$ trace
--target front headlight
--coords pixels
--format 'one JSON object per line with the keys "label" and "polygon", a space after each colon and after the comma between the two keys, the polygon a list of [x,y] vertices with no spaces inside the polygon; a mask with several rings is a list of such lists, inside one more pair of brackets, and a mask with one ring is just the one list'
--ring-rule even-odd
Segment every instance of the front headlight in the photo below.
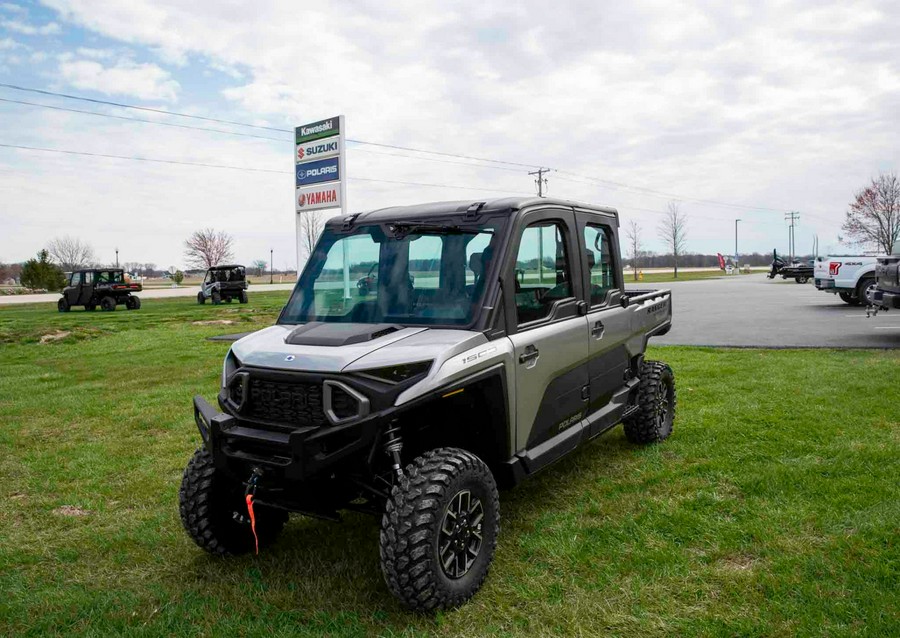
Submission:
{"label": "front headlight", "polygon": [[371,369],[356,373],[360,376],[373,378],[373,379],[391,384],[397,384],[402,382],[425,374],[430,370],[433,360],[417,362]]}
{"label": "front headlight", "polygon": [[241,365],[241,363],[230,348],[224,360],[222,379],[222,388],[226,386],[227,381]]}

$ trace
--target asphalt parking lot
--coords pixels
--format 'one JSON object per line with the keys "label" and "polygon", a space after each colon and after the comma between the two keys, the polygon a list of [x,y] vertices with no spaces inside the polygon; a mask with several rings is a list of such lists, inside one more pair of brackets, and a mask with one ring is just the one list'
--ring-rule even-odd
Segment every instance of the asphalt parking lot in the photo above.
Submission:
{"label": "asphalt parking lot", "polygon": [[883,312],[867,320],[864,306],[848,306],[835,295],[817,290],[812,283],[802,285],[780,279],[768,280],[763,273],[710,279],[661,284],[639,284],[626,286],[635,289],[668,288],[673,292],[674,325],[668,335],[652,339],[655,344],[759,347],[900,348],[900,312]]}

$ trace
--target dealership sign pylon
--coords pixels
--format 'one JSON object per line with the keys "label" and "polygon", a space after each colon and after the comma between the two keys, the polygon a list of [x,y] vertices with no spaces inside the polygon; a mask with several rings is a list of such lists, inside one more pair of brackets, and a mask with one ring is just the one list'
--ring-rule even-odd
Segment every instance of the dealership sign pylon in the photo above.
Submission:
{"label": "dealership sign pylon", "polygon": [[295,127],[295,198],[298,262],[298,277],[300,271],[304,240],[302,233],[301,215],[314,211],[339,208],[342,214],[346,212],[345,124],[343,115],[341,115]]}

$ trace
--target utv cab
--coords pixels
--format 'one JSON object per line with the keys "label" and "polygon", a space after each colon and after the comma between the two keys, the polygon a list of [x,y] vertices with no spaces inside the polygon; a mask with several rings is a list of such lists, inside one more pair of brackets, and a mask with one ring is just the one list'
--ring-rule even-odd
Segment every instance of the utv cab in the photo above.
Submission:
{"label": "utv cab", "polygon": [[141,305],[140,299],[133,294],[142,290],[142,285],[126,280],[124,271],[120,269],[88,269],[74,272],[69,276],[69,283],[62,291],[62,296],[58,302],[58,311],[63,312],[68,312],[72,306],[83,306],[88,311],[94,311],[98,305],[105,311],[114,311],[117,305],[125,305],[127,309],[132,310],[139,309]]}
{"label": "utv cab", "polygon": [[248,286],[245,276],[245,267],[241,265],[222,265],[208,268],[197,297],[198,304],[204,304],[207,299],[211,299],[213,304],[217,305],[224,301],[230,304],[234,298],[243,303],[247,303],[248,297],[246,290]]}

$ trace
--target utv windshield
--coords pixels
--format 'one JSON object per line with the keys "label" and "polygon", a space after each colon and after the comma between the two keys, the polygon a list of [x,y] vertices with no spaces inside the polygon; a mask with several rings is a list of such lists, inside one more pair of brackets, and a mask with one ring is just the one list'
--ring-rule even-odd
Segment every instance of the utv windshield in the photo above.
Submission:
{"label": "utv windshield", "polygon": [[294,324],[312,321],[370,323],[394,323],[416,325],[465,325],[471,323],[485,293],[485,283],[506,219],[498,218],[477,224],[452,222],[436,224],[412,222],[362,226],[347,234],[326,228],[280,318],[279,323]]}

